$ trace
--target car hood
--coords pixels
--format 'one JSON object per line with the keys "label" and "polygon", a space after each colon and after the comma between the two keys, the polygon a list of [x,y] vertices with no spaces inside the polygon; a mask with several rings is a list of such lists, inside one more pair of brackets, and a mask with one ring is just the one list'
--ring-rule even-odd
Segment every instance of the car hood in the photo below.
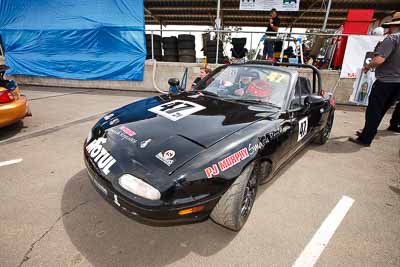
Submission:
{"label": "car hood", "polygon": [[[107,117],[107,121],[102,124],[106,130],[107,148],[117,160],[122,172],[132,171],[133,165],[145,172],[153,177],[160,177],[164,174],[170,175],[175,170],[193,158],[198,154],[221,140],[258,120],[264,119],[277,111],[266,108],[260,109],[234,102],[226,101],[212,97],[186,93],[175,97],[168,96],[170,95],[153,97],[133,103],[113,112]],[[167,118],[165,114],[160,114],[152,108],[157,108],[161,105],[182,101],[201,106],[201,110],[175,120]]]}

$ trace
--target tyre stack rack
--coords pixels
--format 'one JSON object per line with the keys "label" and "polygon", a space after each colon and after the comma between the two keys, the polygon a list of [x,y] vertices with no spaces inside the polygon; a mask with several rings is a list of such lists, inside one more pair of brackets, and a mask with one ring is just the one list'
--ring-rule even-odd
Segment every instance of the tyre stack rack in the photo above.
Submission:
{"label": "tyre stack rack", "polygon": [[162,38],[163,47],[164,51],[163,61],[170,62],[178,62],[178,41],[177,37],[173,36],[169,37],[166,37]]}
{"label": "tyre stack rack", "polygon": [[180,34],[182,35],[178,35],[178,50],[179,62],[188,62],[186,63],[196,62],[195,40],[195,35],[184,34]]}
{"label": "tyre stack rack", "polygon": [[[153,34],[154,55],[154,57],[157,61],[161,61],[162,59],[161,37],[160,35],[157,35]],[[147,54],[146,59],[152,59],[152,49],[151,34],[146,34],[146,46]]]}

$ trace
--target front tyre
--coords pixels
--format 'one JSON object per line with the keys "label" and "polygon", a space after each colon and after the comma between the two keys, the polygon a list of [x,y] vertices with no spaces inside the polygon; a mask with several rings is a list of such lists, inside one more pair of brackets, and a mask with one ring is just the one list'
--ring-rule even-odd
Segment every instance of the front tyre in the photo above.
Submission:
{"label": "front tyre", "polygon": [[334,112],[332,111],[329,115],[326,126],[322,129],[322,131],[318,134],[314,140],[314,142],[321,145],[325,144],[328,140],[333,126],[334,116]]}
{"label": "front tyre", "polygon": [[257,191],[258,183],[257,170],[254,163],[250,163],[241,174],[221,198],[213,210],[210,216],[214,222],[234,231],[238,231],[243,227],[249,216],[255,200]]}

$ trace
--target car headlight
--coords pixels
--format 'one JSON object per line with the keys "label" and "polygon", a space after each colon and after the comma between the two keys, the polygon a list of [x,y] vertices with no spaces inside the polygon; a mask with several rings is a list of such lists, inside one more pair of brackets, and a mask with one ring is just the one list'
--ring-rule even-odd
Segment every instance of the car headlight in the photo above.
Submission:
{"label": "car headlight", "polygon": [[133,176],[128,174],[123,174],[119,179],[119,183],[121,187],[130,192],[141,197],[152,200],[159,200],[161,196],[161,193],[156,189],[150,185],[143,181]]}

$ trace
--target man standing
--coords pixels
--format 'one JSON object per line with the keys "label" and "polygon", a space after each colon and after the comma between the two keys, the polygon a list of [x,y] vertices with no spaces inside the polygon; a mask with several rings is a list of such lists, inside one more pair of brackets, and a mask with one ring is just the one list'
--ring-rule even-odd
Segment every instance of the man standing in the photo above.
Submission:
{"label": "man standing", "polygon": [[[276,36],[276,33],[266,33],[265,39],[264,40],[263,59],[265,59],[267,55],[268,55],[267,61],[268,60],[273,60],[274,45],[274,41],[269,37]],[[278,32],[279,27],[280,23],[280,19],[278,16],[277,9],[273,8],[270,13],[271,17],[269,20],[269,23],[267,28],[267,32]]]}
{"label": "man standing", "polygon": [[[377,133],[377,129],[387,110],[394,104],[396,100],[400,98],[400,12],[396,12],[393,17],[392,21],[381,25],[385,28],[389,28],[391,33],[380,43],[376,49],[372,61],[364,68],[364,72],[375,68],[375,72],[376,80],[371,90],[369,101],[365,116],[365,125],[362,131],[358,134],[358,138],[349,138],[349,141],[356,143],[363,146],[369,146]],[[400,117],[399,119],[400,106],[397,106],[393,114],[390,127],[387,129],[393,131],[400,132]]]}

